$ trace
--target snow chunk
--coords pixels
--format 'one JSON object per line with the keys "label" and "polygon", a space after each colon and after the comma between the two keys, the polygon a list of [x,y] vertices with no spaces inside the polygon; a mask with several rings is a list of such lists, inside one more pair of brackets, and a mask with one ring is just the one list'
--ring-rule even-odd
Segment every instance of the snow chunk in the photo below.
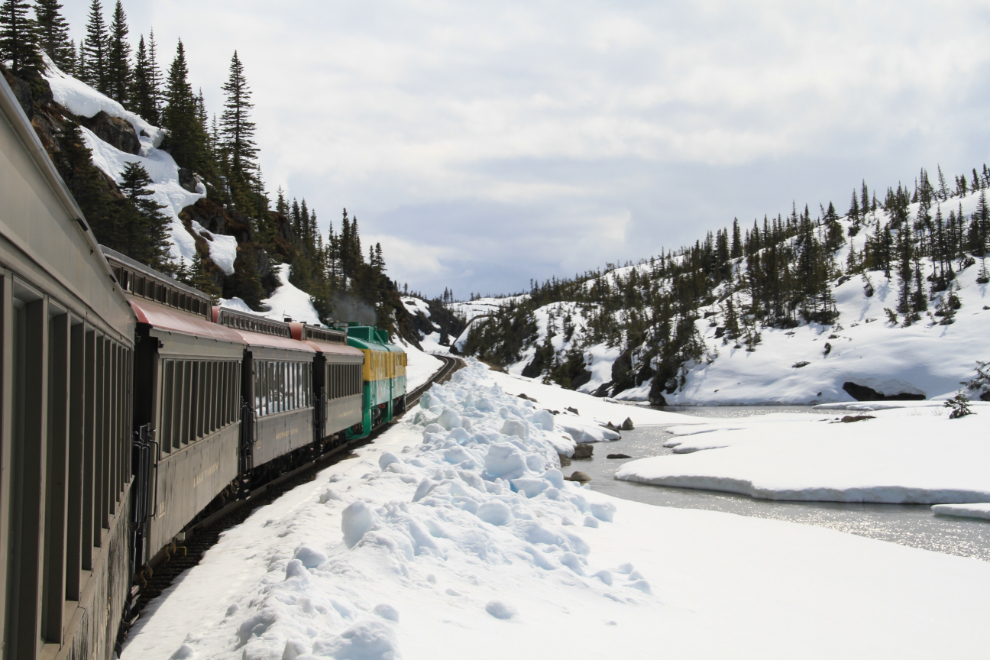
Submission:
{"label": "snow chunk", "polygon": [[512,618],[518,614],[515,609],[509,605],[501,601],[493,600],[486,604],[485,609],[490,615],[498,619],[507,620]]}
{"label": "snow chunk", "polygon": [[342,527],[344,542],[348,548],[353,548],[375,525],[377,516],[373,509],[364,501],[359,500],[352,503],[345,508],[342,515]]}
{"label": "snow chunk", "polygon": [[504,435],[517,437],[522,440],[526,440],[528,437],[528,430],[524,422],[513,419],[507,419],[503,424],[500,432]]}
{"label": "snow chunk", "polygon": [[491,500],[480,505],[476,514],[479,519],[496,526],[501,526],[506,524],[511,521],[512,517],[511,509],[503,502],[496,500]]}
{"label": "snow chunk", "polygon": [[520,450],[513,445],[506,443],[497,443],[490,446],[484,462],[485,473],[491,478],[515,479],[524,475],[527,470],[525,458]]}

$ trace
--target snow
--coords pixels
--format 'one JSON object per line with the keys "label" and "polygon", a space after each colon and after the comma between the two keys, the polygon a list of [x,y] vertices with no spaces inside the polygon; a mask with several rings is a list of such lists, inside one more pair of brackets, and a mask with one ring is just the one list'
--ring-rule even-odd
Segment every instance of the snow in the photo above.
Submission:
{"label": "snow", "polygon": [[261,301],[270,310],[261,314],[280,321],[286,318],[290,318],[294,321],[317,325],[322,325],[319,316],[312,303],[310,294],[295,287],[289,280],[291,272],[291,265],[283,264],[275,267],[278,280],[280,284],[268,299]]}
{"label": "snow", "polygon": [[[147,171],[153,183],[150,187],[154,201],[164,206],[163,213],[171,219],[171,240],[170,257],[189,266],[199,258],[194,237],[184,226],[179,218],[181,211],[207,195],[201,183],[197,192],[191,192],[180,186],[178,167],[171,155],[158,149],[164,135],[164,130],[153,126],[139,116],[125,109],[118,103],[58,69],[47,56],[43,55],[47,69],[44,76],[51,86],[54,101],[77,116],[92,117],[101,111],[130,122],[138,135],[141,147],[138,155],[124,153],[98,138],[91,130],[82,127],[85,144],[91,151],[94,165],[121,184],[123,171],[129,163],[138,163]],[[209,246],[211,259],[227,275],[233,275],[237,244],[235,237],[212,234],[194,221],[192,230],[205,238]]]}
{"label": "snow", "polygon": [[[471,360],[446,386],[433,386],[426,404],[348,460],[335,464],[226,532],[202,560],[148,607],[126,641],[122,659],[207,658],[476,659],[594,657],[654,658],[659,655],[690,658],[984,657],[990,564],[806,526],[705,511],[664,508],[614,499],[561,480],[553,444],[564,437],[531,421],[535,411],[498,387],[498,375]],[[471,423],[448,431],[431,422],[446,408]],[[526,425],[526,440],[498,432],[508,418]],[[519,488],[487,471],[495,466],[521,472]],[[445,458],[457,447],[476,459],[453,464]],[[323,498],[329,484],[339,498]]]}
{"label": "snow", "polygon": [[240,312],[262,315],[264,314],[260,313],[254,312],[247,303],[237,296],[231,299],[225,299],[221,298],[219,302],[219,306],[231,309]]}
{"label": "snow", "polygon": [[90,118],[102,111],[111,116],[130,122],[145,148],[159,146],[164,136],[164,131],[152,125],[136,114],[124,109],[122,105],[100,93],[78,80],[62,72],[49,57],[46,53],[42,52],[45,71],[43,75],[50,85],[54,101],[77,116]]}
{"label": "snow", "polygon": [[428,304],[423,300],[417,297],[405,296],[400,299],[409,313],[414,316],[419,313],[423,314],[427,319],[431,319],[431,313]]}
{"label": "snow", "polygon": [[949,411],[940,405],[914,406],[874,411],[865,419],[844,423],[837,416],[817,417],[801,414],[773,414],[759,417],[713,420],[707,423],[668,428],[675,435],[666,445],[676,453],[632,461],[619,468],[615,478],[649,484],[726,491],[764,499],[783,500],[928,504],[990,502],[990,442],[990,404],[973,403],[977,414],[954,420],[948,418]]}
{"label": "snow", "polygon": [[990,520],[990,503],[969,503],[967,504],[939,504],[931,507],[935,514],[940,515],[971,518],[987,519]]}
{"label": "snow", "polygon": [[407,391],[410,392],[426,383],[433,375],[443,367],[443,361],[425,352],[421,351],[414,346],[405,342],[399,337],[399,343],[406,352],[407,358],[406,374],[407,380]]}

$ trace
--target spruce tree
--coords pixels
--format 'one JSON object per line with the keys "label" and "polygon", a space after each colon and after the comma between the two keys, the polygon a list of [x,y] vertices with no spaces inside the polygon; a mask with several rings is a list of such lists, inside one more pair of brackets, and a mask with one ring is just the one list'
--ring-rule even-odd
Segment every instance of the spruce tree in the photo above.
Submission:
{"label": "spruce tree", "polygon": [[223,138],[230,153],[232,172],[243,177],[255,169],[257,150],[254,140],[255,124],[250,121],[250,111],[253,107],[251,100],[251,93],[244,76],[243,66],[235,50],[231,62],[228,80],[222,87],[226,98],[220,125]]}
{"label": "spruce tree", "polygon": [[163,126],[168,132],[167,149],[178,165],[196,171],[203,170],[206,142],[206,137],[201,124],[196,98],[188,81],[188,71],[183,44],[180,39],[177,46],[176,55],[170,68],[165,96],[167,103],[163,112]]}
{"label": "spruce tree", "polygon": [[158,270],[167,272],[169,268],[168,257],[170,247],[169,243],[171,220],[161,212],[166,207],[151,199],[153,192],[149,187],[153,182],[145,169],[139,163],[129,163],[122,174],[121,192],[132,205],[136,216],[135,221],[126,231],[130,238],[129,256]]}
{"label": "spruce tree", "polygon": [[142,34],[137,48],[131,90],[129,97],[129,108],[137,114],[153,125],[157,125],[159,120],[153,88],[153,76],[144,38]]}
{"label": "spruce tree", "polygon": [[35,9],[35,20],[38,31],[38,45],[48,55],[58,68],[71,75],[75,67],[75,49],[69,37],[69,27],[61,12],[63,6],[56,0],[36,0]]}
{"label": "spruce tree", "polygon": [[108,36],[107,67],[107,85],[110,97],[122,104],[127,104],[131,78],[130,54],[131,48],[127,38],[129,32],[126,21],[126,17],[120,0],[117,0],[114,10]]}
{"label": "spruce tree", "polygon": [[109,40],[102,12],[102,6],[99,0],[92,0],[86,31],[85,45],[83,49],[85,58],[85,66],[82,72],[83,80],[103,94],[109,95],[108,76],[108,58]]}
{"label": "spruce tree", "polygon": [[28,15],[29,5],[27,0],[4,0],[0,6],[0,61],[8,59],[11,63],[11,72],[15,75],[37,75],[42,67],[42,62],[38,50],[38,33],[35,23]]}
{"label": "spruce tree", "polygon": [[147,117],[144,118],[153,124],[159,125],[161,118],[164,78],[158,63],[157,54],[157,46],[153,28],[149,31],[148,52],[148,82],[150,89],[150,94],[151,104],[154,109],[155,120],[153,121]]}

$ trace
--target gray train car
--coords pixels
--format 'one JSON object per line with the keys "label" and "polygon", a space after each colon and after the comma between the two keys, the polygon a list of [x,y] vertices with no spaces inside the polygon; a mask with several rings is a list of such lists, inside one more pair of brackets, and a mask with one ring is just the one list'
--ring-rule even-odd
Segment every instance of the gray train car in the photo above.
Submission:
{"label": "gray train car", "polygon": [[363,418],[362,401],[362,369],[364,355],[361,350],[347,345],[347,332],[321,328],[300,323],[289,323],[293,338],[307,344],[317,352],[313,370],[313,394],[315,406],[316,441],[331,445],[343,439],[334,437],[342,431],[361,423]]}
{"label": "gray train car", "polygon": [[124,290],[138,319],[135,364],[134,426],[145,430],[149,451],[135,459],[141,492],[135,492],[135,532],[133,552],[135,568],[144,566],[223,491],[233,496],[238,489],[241,425],[240,380],[245,344],[236,332],[212,322],[212,302],[207,295],[107,248],[102,248],[122,290]]}
{"label": "gray train car", "polygon": [[312,394],[313,364],[317,352],[306,343],[293,340],[289,324],[226,308],[213,307],[215,323],[236,333],[245,345],[241,387],[241,392],[247,406],[244,412],[242,445],[245,449],[241,471],[258,478],[265,472],[281,470],[289,455],[314,442],[314,403]]}
{"label": "gray train car", "polygon": [[0,619],[4,660],[63,659],[111,658],[130,584],[128,527],[130,523],[132,368],[136,319],[82,215],[6,82],[0,77],[0,336],[2,340],[0,395]]}

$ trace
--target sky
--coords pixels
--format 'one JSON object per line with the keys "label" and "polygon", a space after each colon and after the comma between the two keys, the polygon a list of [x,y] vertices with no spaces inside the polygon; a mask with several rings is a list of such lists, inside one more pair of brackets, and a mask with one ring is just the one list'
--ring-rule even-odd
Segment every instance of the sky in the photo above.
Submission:
{"label": "sky", "polygon": [[[237,50],[253,95],[261,169],[270,192],[280,186],[315,209],[324,232],[331,221],[338,231],[343,207],[358,219],[364,245],[381,242],[391,278],[431,297],[449,287],[460,300],[472,293],[510,293],[527,289],[530,282],[641,259],[691,243],[738,218],[743,225],[808,204],[814,214],[831,200],[842,213],[864,178],[871,191],[914,181],[921,167],[945,172],[950,181],[990,160],[990,38],[990,0],[927,2],[660,1],[504,0],[499,2],[306,0],[124,0],[133,41],[154,27],[162,68],[167,68],[180,37],[188,54],[191,83],[204,92],[208,111],[220,113],[232,53]],[[89,0],[62,0],[75,38],[83,37]]]}

